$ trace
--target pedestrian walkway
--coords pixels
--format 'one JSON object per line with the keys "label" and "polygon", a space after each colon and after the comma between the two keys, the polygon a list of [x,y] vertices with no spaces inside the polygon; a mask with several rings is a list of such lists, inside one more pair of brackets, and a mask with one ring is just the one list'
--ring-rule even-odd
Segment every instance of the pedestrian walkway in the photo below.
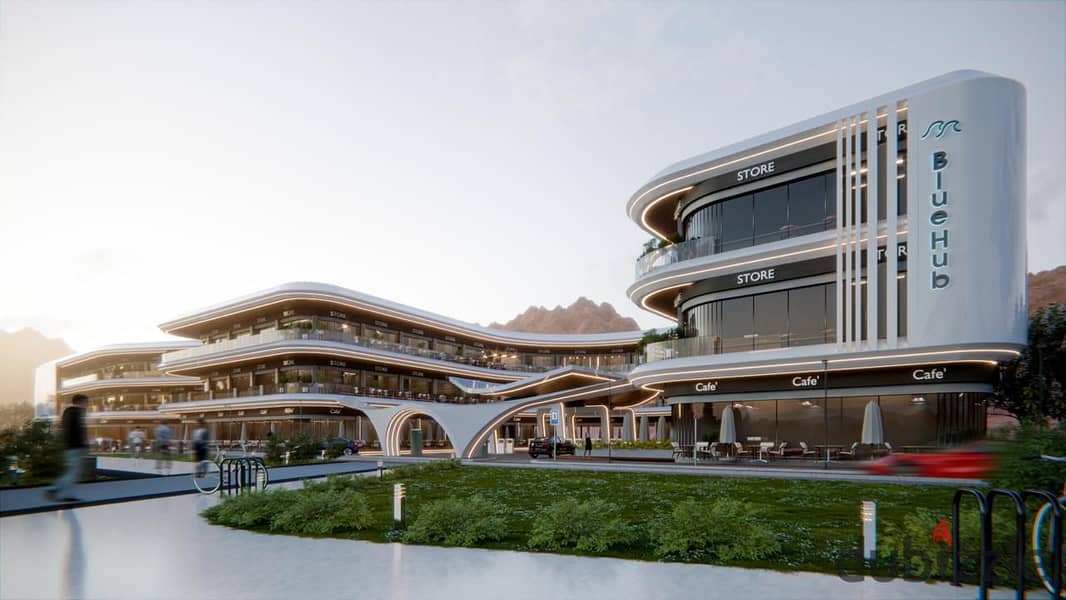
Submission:
{"label": "pedestrian walkway", "polygon": [[[77,490],[81,500],[77,502],[53,502],[44,497],[45,486],[1,490],[0,495],[0,517],[96,505],[140,500],[185,494],[199,493],[194,486],[189,473],[168,476],[152,477],[81,484]],[[339,462],[269,468],[270,483],[324,477],[330,475],[367,472],[378,469],[376,461],[345,461]],[[112,459],[135,461],[140,459]],[[396,464],[390,462],[386,467]]]}

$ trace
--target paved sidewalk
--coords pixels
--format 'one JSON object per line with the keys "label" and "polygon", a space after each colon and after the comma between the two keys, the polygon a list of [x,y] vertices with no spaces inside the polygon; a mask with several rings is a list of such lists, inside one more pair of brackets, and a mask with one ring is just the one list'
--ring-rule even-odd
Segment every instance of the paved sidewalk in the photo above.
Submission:
{"label": "paved sidewalk", "polygon": [[[140,500],[185,494],[199,493],[195,488],[189,474],[79,484],[77,492],[81,499],[77,502],[51,502],[44,497],[45,486],[0,490],[0,517],[22,514],[51,511],[88,506]],[[368,472],[377,470],[377,462],[365,460],[269,468],[270,484],[296,480],[323,477],[329,475]],[[397,464],[391,461],[384,466],[393,466]],[[111,459],[135,461],[139,459]]]}

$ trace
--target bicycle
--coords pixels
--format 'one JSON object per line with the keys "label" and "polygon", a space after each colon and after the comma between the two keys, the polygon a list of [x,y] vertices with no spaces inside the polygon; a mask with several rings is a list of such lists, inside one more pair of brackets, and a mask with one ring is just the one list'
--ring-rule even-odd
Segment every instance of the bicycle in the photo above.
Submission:
{"label": "bicycle", "polygon": [[[1048,593],[1055,594],[1054,583],[1047,573],[1044,565],[1043,548],[1040,540],[1044,537],[1041,533],[1049,512],[1053,510],[1051,502],[1045,502],[1034,516],[1031,540],[1033,551],[1033,558],[1035,569]],[[1059,457],[1047,455],[1023,457],[1029,460],[1038,460],[1055,463],[1066,463],[1066,457]],[[1060,505],[1066,506],[1066,482],[1064,482],[1063,490],[1058,499]],[[1046,536],[1048,548],[1053,546],[1052,528],[1049,527]],[[1059,598],[1066,598],[1066,589],[1059,593]]]}

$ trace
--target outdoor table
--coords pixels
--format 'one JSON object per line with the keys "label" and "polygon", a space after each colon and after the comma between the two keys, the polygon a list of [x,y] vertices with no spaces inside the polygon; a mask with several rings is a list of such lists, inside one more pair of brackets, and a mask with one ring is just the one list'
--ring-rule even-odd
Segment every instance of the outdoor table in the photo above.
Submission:
{"label": "outdoor table", "polygon": [[831,460],[832,455],[837,453],[845,447],[844,445],[840,444],[829,444],[828,446],[824,445],[817,445],[813,446],[818,450],[818,455],[822,457],[827,457],[827,448],[829,457]]}

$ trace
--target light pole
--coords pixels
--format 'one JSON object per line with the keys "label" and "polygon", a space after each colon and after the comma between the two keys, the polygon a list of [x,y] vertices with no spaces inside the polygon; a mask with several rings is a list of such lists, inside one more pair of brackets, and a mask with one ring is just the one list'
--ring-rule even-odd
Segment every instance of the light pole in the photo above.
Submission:
{"label": "light pole", "polygon": [[612,388],[612,384],[611,380],[608,380],[607,411],[607,433],[608,455],[608,463],[612,461],[611,442],[613,425],[612,424],[612,417],[611,413],[612,409],[612,400],[611,396]]}
{"label": "light pole", "polygon": [[828,469],[830,457],[828,426],[828,379],[827,375],[828,369],[828,360],[823,358],[823,405],[824,427],[825,458],[824,469]]}

